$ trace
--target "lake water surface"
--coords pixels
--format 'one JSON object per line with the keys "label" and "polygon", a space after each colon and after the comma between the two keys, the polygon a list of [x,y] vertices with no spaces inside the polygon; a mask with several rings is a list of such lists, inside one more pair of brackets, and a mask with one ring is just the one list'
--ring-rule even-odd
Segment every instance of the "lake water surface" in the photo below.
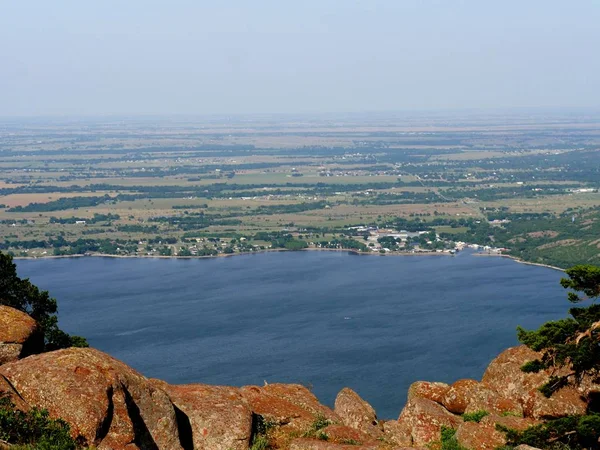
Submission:
{"label": "lake water surface", "polygon": [[46,289],[59,301],[61,326],[65,331],[87,337],[91,345],[122,360],[149,377],[157,377],[172,383],[203,383],[233,385],[294,382],[310,385],[319,399],[330,406],[341,387],[350,386],[373,405],[381,418],[396,418],[405,402],[408,385],[417,380],[451,382],[462,377],[480,378],[490,360],[507,347],[517,344],[515,326],[536,327],[546,321],[564,317],[569,306],[559,282],[560,271],[520,264],[508,259],[473,256],[464,252],[455,257],[439,256],[381,257],[312,251],[289,253],[272,253],[200,260],[84,258],[17,261],[19,275]]}

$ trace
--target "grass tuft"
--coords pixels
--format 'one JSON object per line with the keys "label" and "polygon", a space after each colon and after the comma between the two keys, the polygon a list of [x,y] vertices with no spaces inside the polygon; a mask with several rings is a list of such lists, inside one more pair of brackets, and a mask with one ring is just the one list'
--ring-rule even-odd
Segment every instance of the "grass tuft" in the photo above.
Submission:
{"label": "grass tuft", "polygon": [[487,411],[483,410],[479,410],[471,413],[464,413],[462,417],[464,422],[474,422],[478,423],[486,416],[490,414]]}

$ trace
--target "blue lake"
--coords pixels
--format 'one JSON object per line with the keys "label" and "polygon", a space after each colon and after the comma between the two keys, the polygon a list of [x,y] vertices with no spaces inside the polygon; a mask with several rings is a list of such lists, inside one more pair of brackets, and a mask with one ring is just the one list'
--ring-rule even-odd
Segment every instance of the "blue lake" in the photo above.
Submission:
{"label": "blue lake", "polygon": [[530,329],[550,320],[564,317],[569,306],[559,282],[561,271],[520,264],[505,258],[474,256],[465,252],[454,257],[440,256],[381,257],[315,251],[287,253],[272,253],[200,260],[80,258],[17,261],[19,276],[28,278],[59,300],[60,324],[66,331],[87,337],[91,345],[122,360],[149,377],[157,377],[172,383],[203,383],[233,385],[294,382],[312,386],[313,392],[326,404],[332,405],[338,391],[348,385],[373,405],[381,418],[396,418],[406,400],[407,387],[416,380],[451,381],[464,377],[480,378],[489,362],[502,350],[517,343],[515,329],[518,324]]}

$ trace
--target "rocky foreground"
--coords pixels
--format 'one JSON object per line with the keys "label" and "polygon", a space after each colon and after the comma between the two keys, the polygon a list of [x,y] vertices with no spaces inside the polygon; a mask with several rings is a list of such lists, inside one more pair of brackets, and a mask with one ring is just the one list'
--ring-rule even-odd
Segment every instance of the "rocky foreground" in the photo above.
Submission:
{"label": "rocky foreground", "polygon": [[[61,418],[69,423],[73,435],[85,446],[94,446],[98,449],[247,450],[258,436],[269,441],[270,448],[297,450],[384,450],[425,447],[440,441],[441,426],[456,428],[457,441],[467,449],[481,450],[493,449],[505,444],[505,435],[496,429],[496,424],[520,430],[545,420],[573,414],[585,414],[589,402],[600,393],[600,386],[586,379],[579,387],[564,387],[550,398],[545,397],[536,389],[550,377],[549,372],[525,373],[519,369],[525,362],[538,358],[538,354],[523,346],[508,349],[491,362],[481,381],[466,379],[451,384],[420,381],[409,387],[408,400],[397,420],[379,421],[373,408],[351,389],[345,388],[338,394],[333,409],[325,406],[304,386],[292,384],[234,387],[197,384],[171,385],[163,381],[146,378],[125,364],[96,349],[73,348],[35,355],[41,340],[36,324],[25,314],[7,307],[0,307],[0,395],[8,395],[19,409],[27,410],[35,406],[47,409],[52,417]],[[469,413],[488,413],[478,422],[464,420]]]}

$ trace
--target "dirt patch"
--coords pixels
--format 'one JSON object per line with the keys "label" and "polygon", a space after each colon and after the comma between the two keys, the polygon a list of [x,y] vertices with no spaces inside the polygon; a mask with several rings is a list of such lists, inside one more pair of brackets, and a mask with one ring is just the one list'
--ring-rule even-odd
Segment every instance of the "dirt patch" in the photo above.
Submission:
{"label": "dirt patch", "polygon": [[545,230],[543,231],[531,232],[526,235],[533,238],[539,238],[546,237],[553,238],[558,236],[559,234],[558,232],[549,230]]}
{"label": "dirt patch", "polygon": [[517,237],[509,240],[508,242],[514,244],[514,243],[518,243],[525,242],[526,240],[526,239],[521,237]]}
{"label": "dirt patch", "polygon": [[572,246],[577,244],[581,242],[581,240],[573,239],[563,239],[565,240],[560,240],[555,242],[542,245],[536,248],[540,250],[548,249],[563,246]]}

